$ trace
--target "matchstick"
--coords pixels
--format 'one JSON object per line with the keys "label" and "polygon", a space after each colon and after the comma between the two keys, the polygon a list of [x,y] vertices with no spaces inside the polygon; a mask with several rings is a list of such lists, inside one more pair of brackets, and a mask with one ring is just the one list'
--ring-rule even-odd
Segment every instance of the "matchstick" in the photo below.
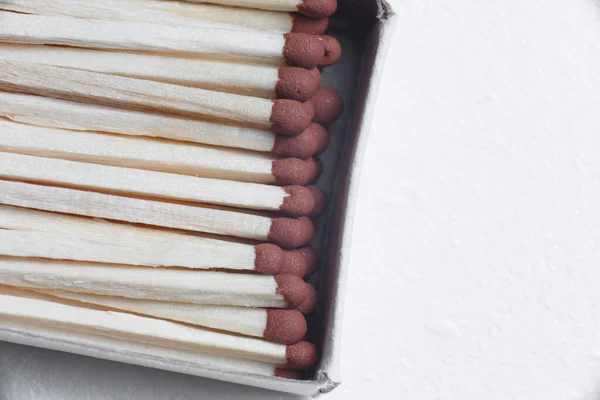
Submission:
{"label": "matchstick", "polygon": [[314,109],[311,102],[303,103],[297,101],[285,99],[272,100],[170,84],[145,80],[32,63],[0,60],[0,90],[13,91],[79,101],[134,109],[162,111],[208,119],[229,121],[271,130],[276,133],[287,135],[295,135],[306,129],[310,124],[314,116]]}
{"label": "matchstick", "polygon": [[313,17],[320,17],[331,16],[337,9],[337,0],[183,0],[190,3],[207,3],[220,4],[228,6],[263,9],[264,10],[287,11],[287,12],[298,11],[305,15]]}
{"label": "matchstick", "polygon": [[17,258],[0,256],[0,284],[31,289],[58,290],[137,299],[183,303],[272,308],[294,308],[303,304],[309,294],[309,285],[300,278],[292,275],[280,275],[274,276],[191,270],[166,269],[138,267],[127,265],[100,264],[70,261],[54,261],[31,258]]}
{"label": "matchstick", "polygon": [[300,342],[288,346],[253,338],[248,338],[221,333],[161,320],[123,313],[82,308],[36,299],[6,295],[0,295],[0,320],[16,321],[72,331],[84,332],[122,339],[166,346],[182,350],[206,352],[213,355],[235,357],[275,364],[298,369],[311,368],[316,362],[317,352],[315,346],[307,342]]}
{"label": "matchstick", "polygon": [[321,87],[310,100],[314,104],[315,114],[314,121],[324,124],[329,124],[335,122],[342,114],[344,106],[343,100],[339,94],[339,93],[334,90],[329,88]]}
{"label": "matchstick", "polygon": [[321,74],[317,67],[311,70],[295,67],[281,67],[196,59],[178,58],[170,56],[152,55],[121,52],[111,52],[74,48],[5,44],[0,44],[0,59],[62,67],[162,82],[217,91],[274,99],[279,98],[307,101],[316,94],[321,82]]}
{"label": "matchstick", "polygon": [[312,239],[314,232],[314,226],[308,217],[290,218],[273,218],[240,212],[116,196],[93,192],[7,181],[0,181],[0,203],[20,207],[121,221],[193,231],[240,237],[273,243],[285,249],[292,249],[307,245]]}
{"label": "matchstick", "polygon": [[266,275],[287,274],[302,277],[317,269],[318,257],[311,247],[288,251],[284,251],[278,246],[267,243],[252,245],[163,230],[153,229],[95,219],[15,207],[0,205],[0,234],[3,238],[0,242],[0,254],[21,257],[32,257],[156,267],[179,267],[195,269],[221,269],[247,271],[254,271]]}
{"label": "matchstick", "polygon": [[175,174],[109,166],[3,152],[0,151],[0,177],[13,180],[30,181],[58,186],[64,186],[87,190],[190,202],[215,204],[248,209],[279,211],[289,216],[314,216],[322,213],[327,205],[322,200],[321,189],[315,187],[291,186],[282,187],[226,180],[210,179]]}
{"label": "matchstick", "polygon": [[0,92],[0,116],[25,124],[81,131],[93,131],[135,136],[159,137],[174,140],[245,149],[272,153],[285,157],[308,158],[325,150],[329,142],[327,131],[319,125],[313,123],[304,131],[298,135],[291,137],[276,135],[270,132],[256,129],[160,115],[97,105],[86,104],[18,93]]}
{"label": "matchstick", "polygon": [[80,18],[114,20],[172,25],[191,26],[204,26],[208,23],[219,23],[263,30],[271,30],[283,32],[295,32],[315,34],[322,34],[326,31],[328,24],[328,18],[310,18],[303,15],[235,7],[228,7],[206,4],[194,4],[166,1],[144,0],[129,0],[125,1],[105,0],[84,1],[78,0],[0,0],[0,9],[22,13],[55,16],[68,16]]}
{"label": "matchstick", "polygon": [[225,59],[256,60],[265,63],[288,64],[306,68],[323,67],[331,65],[341,57],[341,46],[335,38],[324,35],[314,35],[303,33],[286,33],[249,29],[209,26],[176,26],[134,22],[85,19],[66,17],[30,15],[5,12],[0,12],[0,42],[28,44],[42,44],[89,48],[183,54],[190,56],[200,56]]}
{"label": "matchstick", "polygon": [[72,330],[59,329],[48,326],[38,326],[28,320],[6,319],[0,320],[0,331],[5,337],[14,335],[19,338],[25,335],[45,342],[44,347],[52,349],[57,342],[79,349],[83,354],[90,355],[90,351],[99,357],[114,356],[121,356],[134,357],[144,363],[150,363],[159,360],[163,364],[201,368],[237,373],[269,376],[292,379],[301,379],[300,371],[282,368],[272,364],[238,358],[219,356],[194,351],[182,350],[155,345],[149,346],[145,342],[119,339]]}
{"label": "matchstick", "polygon": [[94,305],[102,306],[117,310],[184,323],[261,338],[271,342],[285,344],[293,344],[302,340],[307,330],[306,320],[302,313],[296,310],[262,309],[256,308],[204,305],[131,299],[63,291],[43,291],[43,293],[61,298]]}
{"label": "matchstick", "polygon": [[84,133],[66,130],[32,126],[0,119],[0,151],[34,155],[51,158],[58,158],[76,161],[189,175],[209,178],[282,185],[305,185],[310,183],[320,174],[320,165],[312,158],[305,160],[293,158],[278,159],[268,155],[239,150],[218,148],[196,144],[194,145],[132,137],[108,135],[88,132]]}

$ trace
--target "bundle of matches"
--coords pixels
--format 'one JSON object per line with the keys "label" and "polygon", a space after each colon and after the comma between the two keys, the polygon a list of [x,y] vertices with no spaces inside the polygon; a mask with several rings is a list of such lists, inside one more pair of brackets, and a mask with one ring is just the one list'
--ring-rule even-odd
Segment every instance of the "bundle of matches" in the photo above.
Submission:
{"label": "bundle of matches", "polygon": [[317,345],[306,340],[309,326],[305,317],[317,308],[317,290],[303,279],[317,270],[319,257],[311,246],[315,229],[311,220],[327,212],[327,194],[313,184],[323,170],[318,156],[327,149],[329,138],[325,127],[340,117],[344,103],[337,92],[321,86],[322,73],[342,56],[338,41],[324,33],[337,4],[330,0],[227,0],[174,2],[161,0],[0,0],[0,330],[17,331],[45,339],[127,353],[141,360],[156,359],[226,371],[292,379],[304,378],[318,361]]}

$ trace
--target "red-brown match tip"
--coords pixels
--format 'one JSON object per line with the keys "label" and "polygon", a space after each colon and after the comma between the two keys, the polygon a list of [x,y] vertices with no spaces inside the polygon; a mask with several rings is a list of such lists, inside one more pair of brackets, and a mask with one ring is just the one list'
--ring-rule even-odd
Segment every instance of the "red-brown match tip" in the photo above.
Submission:
{"label": "red-brown match tip", "polygon": [[300,371],[281,368],[275,368],[274,372],[274,376],[276,377],[288,379],[293,379],[298,380],[302,379],[302,375]]}
{"label": "red-brown match tip", "polygon": [[307,186],[306,189],[308,189],[313,197],[313,201],[314,207],[308,215],[312,217],[317,217],[322,215],[326,212],[328,204],[328,197],[325,191],[319,187],[313,186]]}
{"label": "red-brown match tip", "polygon": [[308,128],[298,135],[290,137],[280,135],[276,136],[275,143],[272,152],[285,157],[290,157],[305,158],[322,153],[326,150],[329,144],[329,136],[325,128],[318,124],[312,122]]}
{"label": "red-brown match tip", "polygon": [[328,27],[329,21],[328,17],[318,18],[313,18],[297,13],[290,13],[293,23],[291,32],[296,33],[304,33],[318,35],[325,33]]}
{"label": "red-brown match tip", "polygon": [[318,263],[318,255],[312,247],[308,246],[299,249],[288,251],[284,251],[284,265],[281,271],[282,274],[288,274],[303,277],[315,271]]}
{"label": "red-brown match tip", "polygon": [[277,284],[277,294],[281,294],[292,309],[299,306],[305,301],[308,294],[308,289],[305,282],[299,277],[291,275],[278,275],[274,277]]}
{"label": "red-brown match tip", "polygon": [[319,88],[322,79],[320,70],[316,68],[309,70],[297,67],[283,67],[278,69],[278,79],[275,88],[277,98],[296,100],[302,102],[306,102],[314,96]]}
{"label": "red-brown match tip", "polygon": [[287,362],[286,367],[297,369],[306,369],[310,368],[316,364],[318,355],[316,346],[310,342],[302,341],[295,344],[287,346],[286,354]]}
{"label": "red-brown match tip", "polygon": [[307,330],[307,323],[305,318],[302,313],[296,310],[267,310],[267,323],[263,338],[267,341],[284,344],[293,344],[302,340]]}
{"label": "red-brown match tip", "polygon": [[334,14],[337,9],[337,0],[303,0],[301,4],[297,7],[300,13],[307,16],[314,17],[328,17]]}
{"label": "red-brown match tip", "polygon": [[296,310],[305,315],[309,314],[316,309],[318,302],[318,293],[316,289],[310,284],[306,283],[307,288],[308,292],[307,296],[304,302],[297,307],[296,306]]}
{"label": "red-brown match tip", "polygon": [[329,66],[338,61],[342,53],[342,49],[340,44],[335,38],[325,35],[314,35],[302,33],[288,33],[284,35],[286,40],[283,51],[283,54],[289,64],[305,68],[324,67]]}
{"label": "red-brown match tip", "polygon": [[314,181],[319,175],[321,171],[320,164],[312,158],[304,160],[296,158],[286,158],[273,161],[272,166],[272,175],[274,176],[276,184],[281,186],[292,185],[307,185]]}
{"label": "red-brown match tip", "polygon": [[275,245],[269,243],[266,243],[255,246],[255,266],[254,270],[265,275],[275,275],[281,272],[284,265],[286,258],[285,254],[281,248]]}
{"label": "red-brown match tip", "polygon": [[268,240],[280,246],[285,249],[295,249],[307,245],[312,240],[314,233],[314,226],[309,218],[305,217],[301,217],[297,218],[276,218],[272,219],[272,223],[270,231],[268,235]]}
{"label": "red-brown match tip", "polygon": [[279,99],[277,100],[273,100],[273,106],[270,121],[272,125],[272,131],[279,134],[286,135],[295,135],[304,131],[311,123],[314,117],[314,104],[311,102],[302,103],[298,101],[285,99]]}
{"label": "red-brown match tip", "polygon": [[288,215],[297,217],[302,216],[307,216],[315,210],[314,196],[311,190],[298,185],[284,187],[283,190],[290,195],[285,197],[283,203],[280,208],[282,212]]}
{"label": "red-brown match tip", "polygon": [[324,169],[324,165],[322,161],[318,158],[310,158],[305,161],[310,164],[310,168],[315,170],[316,171],[316,175],[313,181],[319,178],[321,175]]}
{"label": "red-brown match tip", "polygon": [[335,122],[342,114],[344,106],[343,100],[337,91],[329,88],[322,87],[317,90],[315,95],[309,100],[313,103],[315,110],[315,121],[324,124],[329,124]]}
{"label": "red-brown match tip", "polygon": [[[304,259],[306,263],[306,275],[310,275],[317,270],[319,263],[319,255],[311,246],[307,246],[297,250],[301,254]],[[284,262],[284,268],[288,267],[287,266],[287,253],[285,253],[286,258]]]}

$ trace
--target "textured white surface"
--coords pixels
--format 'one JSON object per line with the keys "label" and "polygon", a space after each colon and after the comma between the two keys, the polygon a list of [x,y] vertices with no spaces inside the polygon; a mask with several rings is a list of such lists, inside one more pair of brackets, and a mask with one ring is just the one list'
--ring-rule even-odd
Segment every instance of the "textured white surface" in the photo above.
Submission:
{"label": "textured white surface", "polygon": [[[600,398],[600,232],[599,225],[600,83],[600,4],[595,0],[395,0],[400,17],[375,116],[363,177],[355,231],[343,342],[343,384],[325,399],[470,399],[596,400]],[[217,382],[3,344],[0,348],[0,382],[5,400],[56,399],[291,399],[295,397]],[[387,185],[387,196],[381,195],[381,185]]]}

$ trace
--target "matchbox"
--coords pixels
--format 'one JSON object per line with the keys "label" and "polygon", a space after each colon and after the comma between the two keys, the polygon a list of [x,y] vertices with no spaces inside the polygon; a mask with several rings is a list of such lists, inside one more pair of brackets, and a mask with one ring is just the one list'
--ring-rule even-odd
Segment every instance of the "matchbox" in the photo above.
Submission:
{"label": "matchbox", "polygon": [[[316,312],[310,316],[308,338],[319,348],[319,361],[307,380],[296,380],[220,370],[217,363],[196,363],[193,357],[171,357],[169,352],[152,350],[152,346],[146,346],[143,350],[109,341],[95,341],[91,338],[54,334],[50,331],[22,330],[17,323],[0,325],[0,340],[166,370],[302,395],[316,396],[334,390],[342,381],[340,374],[340,343],[343,332],[342,321],[346,281],[356,200],[358,191],[361,165],[369,134],[370,124],[387,51],[391,41],[395,17],[389,3],[373,0],[341,0],[337,14],[330,21],[328,34],[337,38],[342,45],[343,53],[340,62],[322,71],[323,86],[337,90],[345,104],[341,119],[327,127],[330,137],[330,146],[321,157],[323,172],[316,185],[329,193],[330,201],[328,212],[315,220],[316,234],[312,244],[321,256],[320,269],[308,280],[318,289],[319,301]],[[327,123],[331,117],[327,115],[317,115],[318,122]]]}

